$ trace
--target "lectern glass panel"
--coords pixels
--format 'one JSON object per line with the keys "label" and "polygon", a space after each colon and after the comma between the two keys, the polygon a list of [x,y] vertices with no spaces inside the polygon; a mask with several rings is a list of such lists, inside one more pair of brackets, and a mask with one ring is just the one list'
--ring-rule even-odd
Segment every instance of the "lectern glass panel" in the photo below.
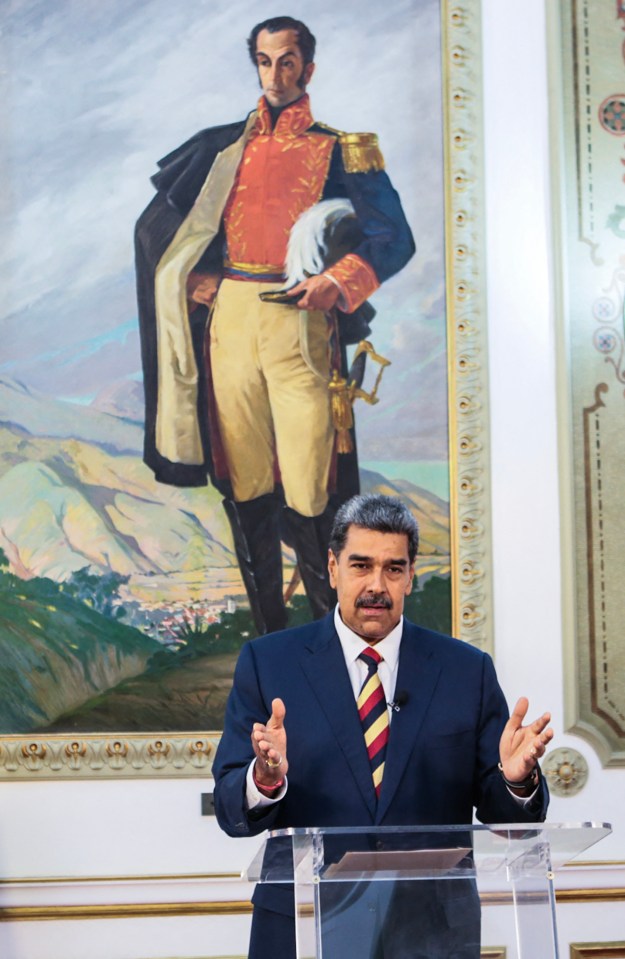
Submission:
{"label": "lectern glass panel", "polygon": [[605,823],[520,825],[356,828],[296,829],[272,832],[246,874],[251,881],[294,884],[297,959],[479,959],[481,944],[481,911],[483,902],[508,903],[515,923],[515,952],[507,959],[558,959],[553,883],[553,871],[611,832]]}

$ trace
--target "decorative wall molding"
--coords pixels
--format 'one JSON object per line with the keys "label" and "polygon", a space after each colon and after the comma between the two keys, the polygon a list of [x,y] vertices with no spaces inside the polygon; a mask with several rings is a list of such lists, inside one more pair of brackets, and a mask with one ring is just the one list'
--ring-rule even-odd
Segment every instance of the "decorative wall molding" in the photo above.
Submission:
{"label": "decorative wall molding", "polygon": [[567,747],[559,747],[547,753],[543,758],[541,765],[542,771],[547,780],[551,794],[563,797],[576,795],[583,789],[587,782],[589,773],[588,765],[583,755],[577,750]]}
{"label": "decorative wall molding", "polygon": [[625,451],[622,434],[625,339],[624,335],[625,273],[623,266],[623,147],[621,113],[625,105],[618,82],[623,70],[625,17],[620,3],[607,5],[597,0],[558,0],[549,6],[550,105],[553,155],[552,193],[554,200],[555,263],[558,325],[558,414],[561,469],[563,620],[565,663],[565,728],[593,745],[604,766],[625,767],[625,686],[623,682],[622,584],[620,575],[625,534],[622,505],[622,480]]}
{"label": "decorative wall molding", "polygon": [[10,736],[0,739],[0,779],[57,779],[165,777],[206,777],[210,772],[212,760],[221,732],[174,734],[127,734],[122,732],[104,739],[101,734],[82,734],[76,737],[58,736],[45,740],[22,736]]}
{"label": "decorative wall molding", "polygon": [[249,900],[225,902],[129,903],[4,907],[0,908],[0,922],[19,921],[52,921],[170,917],[251,915],[253,906]]}
{"label": "decorative wall molding", "polygon": [[140,884],[153,885],[157,883],[230,882],[241,882],[241,872],[223,872],[148,875],[89,876],[73,877],[68,876],[52,877],[25,877],[15,878],[3,877],[0,881],[0,893],[4,887],[15,886],[39,886],[43,889],[47,886],[70,885],[86,887],[92,885],[115,884]]}
{"label": "decorative wall molding", "polygon": [[583,889],[565,889],[556,891],[556,901],[561,904],[574,904],[603,902],[608,903],[625,902],[625,887],[611,887],[597,888],[596,887]]}
{"label": "decorative wall molding", "polygon": [[[122,902],[5,906],[0,907],[0,922],[80,920],[216,916],[232,916],[251,915],[253,907],[249,899],[207,901],[201,900],[170,902]],[[556,902],[560,905],[625,902],[625,887],[557,890]],[[506,890],[484,893],[479,898],[483,907],[508,906],[514,902],[512,894]]]}
{"label": "decorative wall molding", "polygon": [[625,941],[615,942],[573,943],[570,946],[570,959],[625,959]]}

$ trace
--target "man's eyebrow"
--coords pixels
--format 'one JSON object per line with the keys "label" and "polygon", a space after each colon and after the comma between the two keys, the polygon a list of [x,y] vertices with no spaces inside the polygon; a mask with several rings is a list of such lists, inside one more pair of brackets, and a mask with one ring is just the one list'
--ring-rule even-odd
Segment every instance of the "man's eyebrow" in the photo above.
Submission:
{"label": "man's eyebrow", "polygon": [[[288,56],[293,56],[297,54],[295,48],[289,49],[281,55],[276,59],[281,60]],[[262,57],[267,59],[271,59],[271,55],[262,51],[263,50],[256,50],[256,58]]]}
{"label": "man's eyebrow", "polygon": [[[296,52],[296,47],[288,47],[284,52],[285,53],[281,53],[279,58],[292,56]],[[256,57],[268,57],[272,54],[267,53],[263,50],[256,50]]]}
{"label": "man's eyebrow", "polygon": [[[370,556],[351,553],[348,557],[348,561],[361,562],[371,562],[371,558]],[[404,566],[408,566],[408,560],[404,557],[399,559],[392,559],[387,562],[387,565]]]}

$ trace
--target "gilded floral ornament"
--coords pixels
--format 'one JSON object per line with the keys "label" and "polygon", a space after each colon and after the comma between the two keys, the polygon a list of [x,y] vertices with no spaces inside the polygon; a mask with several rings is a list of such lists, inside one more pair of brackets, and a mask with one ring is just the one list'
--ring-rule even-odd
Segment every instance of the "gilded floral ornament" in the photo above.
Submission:
{"label": "gilded floral ornament", "polygon": [[576,795],[582,790],[587,781],[589,772],[587,763],[581,753],[574,749],[562,747],[551,751],[545,757],[541,765],[542,771],[546,778],[551,792],[556,796],[563,797]]}

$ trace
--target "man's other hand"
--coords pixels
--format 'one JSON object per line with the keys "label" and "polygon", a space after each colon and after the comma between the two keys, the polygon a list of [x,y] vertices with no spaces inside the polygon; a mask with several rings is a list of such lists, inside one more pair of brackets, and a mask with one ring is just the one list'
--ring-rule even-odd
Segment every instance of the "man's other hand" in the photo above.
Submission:
{"label": "man's other hand", "polygon": [[285,705],[281,699],[277,698],[272,701],[272,712],[266,724],[255,723],[252,732],[252,745],[257,758],[254,773],[255,779],[258,785],[270,789],[278,782],[284,779],[288,771],[286,731],[284,725],[284,720],[286,712]]}
{"label": "man's other hand", "polygon": [[547,728],[551,717],[548,712],[524,727],[523,724],[529,705],[528,698],[520,697],[504,729],[500,742],[500,759],[504,777],[511,783],[523,782],[529,777],[553,736],[553,729]]}
{"label": "man's other hand", "polygon": [[303,294],[296,304],[299,309],[323,311],[327,312],[335,306],[340,296],[340,290],[336,283],[323,274],[308,278],[289,290],[290,295]]}
{"label": "man's other hand", "polygon": [[187,278],[187,299],[189,312],[191,312],[200,304],[210,307],[214,301],[218,288],[220,280],[220,276],[216,274],[204,274],[192,271]]}

